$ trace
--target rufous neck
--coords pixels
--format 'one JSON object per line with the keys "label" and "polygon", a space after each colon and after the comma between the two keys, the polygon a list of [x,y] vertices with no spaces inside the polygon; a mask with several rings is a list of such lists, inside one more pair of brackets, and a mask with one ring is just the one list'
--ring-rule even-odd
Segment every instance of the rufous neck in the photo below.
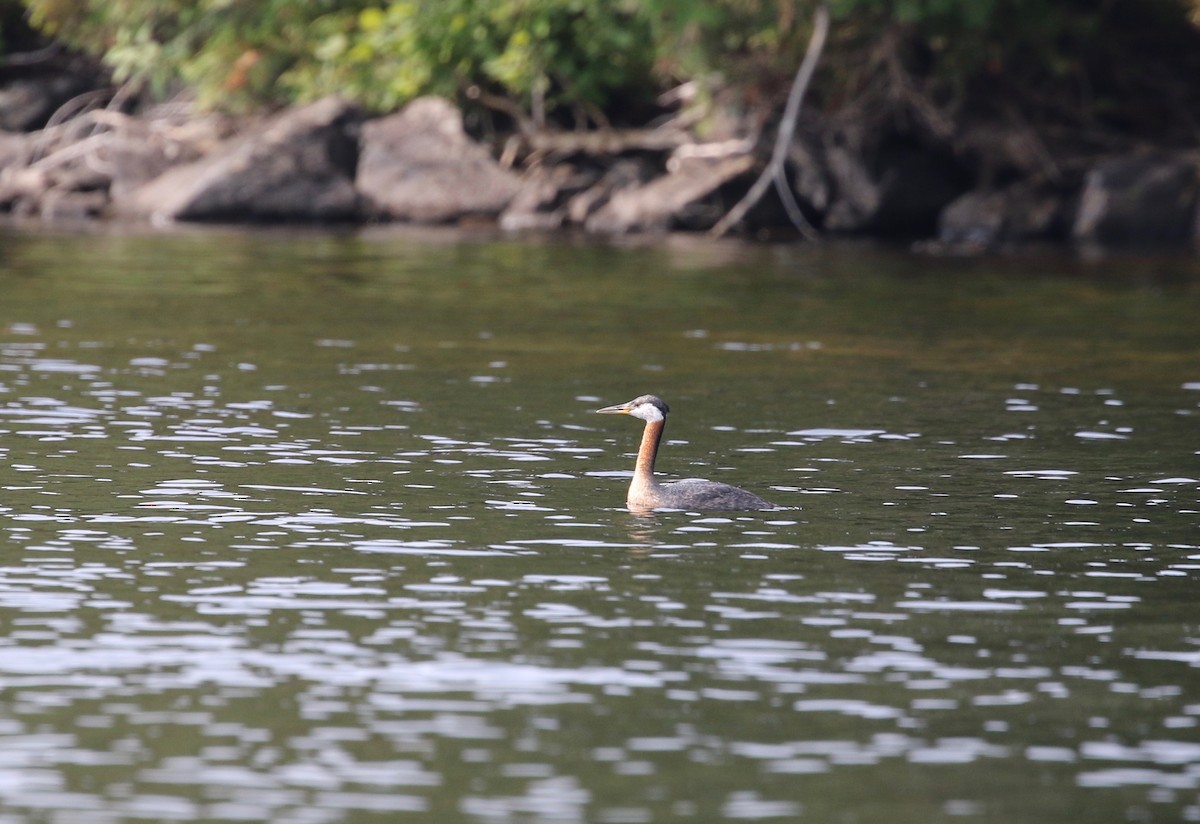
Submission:
{"label": "rufous neck", "polygon": [[665,420],[647,422],[643,432],[634,472],[635,478],[642,478],[648,482],[653,482],[653,475],[657,453],[665,424]]}

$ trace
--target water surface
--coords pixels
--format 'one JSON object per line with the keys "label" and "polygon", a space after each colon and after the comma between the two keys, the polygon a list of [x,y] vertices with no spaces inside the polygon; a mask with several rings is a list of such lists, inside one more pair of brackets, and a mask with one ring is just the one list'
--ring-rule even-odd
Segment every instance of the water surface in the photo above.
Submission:
{"label": "water surface", "polygon": [[[1200,555],[1200,293],[1195,260],[1129,257],[1087,262],[1048,255],[965,261],[859,248],[755,247],[672,238],[628,246],[382,230],[354,234],[213,230],[180,233],[4,234],[0,261],[0,623],[0,822],[249,821],[630,822],[742,820],[841,822],[1200,821],[1200,631],[1195,604]],[[660,472],[742,484],[782,505],[772,513],[631,515],[623,504],[639,422],[590,413],[648,391],[673,405]]]}

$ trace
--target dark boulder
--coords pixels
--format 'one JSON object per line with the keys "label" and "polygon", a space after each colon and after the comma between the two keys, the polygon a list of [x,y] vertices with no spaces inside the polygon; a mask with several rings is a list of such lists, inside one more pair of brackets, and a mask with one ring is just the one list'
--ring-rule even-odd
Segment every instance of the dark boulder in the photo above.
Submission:
{"label": "dark boulder", "polygon": [[340,98],[327,98],[310,105],[289,110],[221,146],[202,159],[174,167],[150,181],[123,193],[115,190],[112,208],[119,214],[163,220],[345,221],[359,217],[359,198],[353,183],[357,154],[357,132],[361,117],[356,107]]}
{"label": "dark boulder", "polygon": [[823,154],[833,194],[822,226],[828,231],[848,233],[871,233],[896,237],[924,237],[934,233],[942,210],[967,189],[967,176],[949,152],[902,139],[891,140],[869,154],[864,154],[852,144],[838,140],[834,139],[825,146]]}
{"label": "dark boulder", "polygon": [[1070,198],[1062,192],[1027,183],[1020,183],[1001,190],[968,192],[952,201],[941,213],[938,224],[938,240],[942,243],[960,247],[984,249],[1000,244],[1039,241],[1062,241],[1069,232],[1072,211]]}
{"label": "dark boulder", "polygon": [[484,147],[471,139],[465,132],[461,112],[445,99],[429,97],[415,100],[398,113],[369,122],[363,128],[361,155],[356,178],[358,190],[365,198],[373,215],[377,217],[428,223],[447,222],[470,216],[496,216],[507,206],[522,186],[518,176],[502,168]]}
{"label": "dark boulder", "polygon": [[1177,244],[1186,242],[1196,230],[1197,207],[1200,202],[1200,159],[1194,156],[1148,155],[1132,155],[1110,159],[1092,168],[1086,176],[1073,229],[1073,235],[1077,241],[1105,245],[1146,245],[1158,243]]}

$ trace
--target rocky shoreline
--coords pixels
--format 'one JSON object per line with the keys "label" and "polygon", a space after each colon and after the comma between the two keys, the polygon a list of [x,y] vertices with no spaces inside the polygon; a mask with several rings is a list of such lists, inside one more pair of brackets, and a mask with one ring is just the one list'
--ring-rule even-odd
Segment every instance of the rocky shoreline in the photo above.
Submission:
{"label": "rocky shoreline", "polygon": [[[38,117],[35,91],[8,86],[0,96],[0,209],[13,217],[68,221],[118,218],[162,224],[189,221],[229,223],[359,223],[397,221],[428,224],[493,223],[509,231],[579,230],[600,235],[670,231],[709,231],[745,191],[766,162],[763,134],[727,133],[726,139],[702,141],[685,128],[670,123],[653,129],[576,133],[515,133],[492,147],[468,136],[461,111],[445,99],[423,98],[390,115],[373,116],[336,97],[265,116],[238,118],[193,113],[187,105],[160,106],[132,116],[119,107],[76,104],[77,111]],[[1035,171],[994,184],[962,162],[951,147],[896,134],[867,142],[833,121],[814,114],[803,121],[787,156],[786,183],[808,222],[825,237],[876,237],[917,243],[934,250],[981,251],[1030,242],[1114,246],[1200,248],[1200,145],[1193,150],[1146,147],[1090,156],[1062,174]],[[765,197],[738,229],[748,237],[798,237],[779,204]],[[78,88],[61,85],[44,90],[79,102]]]}

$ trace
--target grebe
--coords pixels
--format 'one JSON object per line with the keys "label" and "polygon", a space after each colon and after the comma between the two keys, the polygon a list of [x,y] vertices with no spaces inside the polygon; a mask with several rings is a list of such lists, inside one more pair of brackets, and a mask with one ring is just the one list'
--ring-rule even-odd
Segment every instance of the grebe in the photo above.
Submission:
{"label": "grebe", "polygon": [[596,413],[629,415],[646,422],[627,499],[628,507],[633,510],[646,510],[660,508],[688,510],[728,511],[739,510],[763,510],[776,508],[773,504],[746,490],[722,483],[698,479],[688,479],[661,485],[654,477],[655,462],[669,408],[663,400],[653,395],[643,395],[626,403],[598,409]]}

